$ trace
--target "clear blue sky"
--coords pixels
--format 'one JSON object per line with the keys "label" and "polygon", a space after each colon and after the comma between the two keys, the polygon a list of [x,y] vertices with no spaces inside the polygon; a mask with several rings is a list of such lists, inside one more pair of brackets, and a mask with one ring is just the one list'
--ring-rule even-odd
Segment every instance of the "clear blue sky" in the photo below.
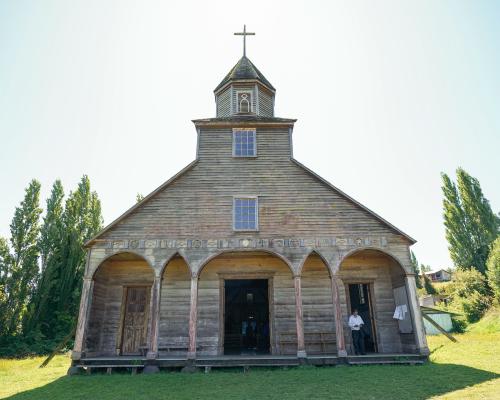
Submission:
{"label": "clear blue sky", "polygon": [[215,115],[213,89],[241,55],[241,39],[233,36],[244,24],[258,35],[248,39],[248,55],[277,89],[276,115],[298,119],[294,133],[294,157],[418,240],[414,248],[420,261],[436,268],[450,266],[442,222],[440,171],[451,173],[460,165],[479,179],[496,213],[500,208],[500,2],[496,1],[244,1],[64,1],[1,0],[0,7],[0,178],[2,192],[0,207],[0,235],[8,236],[10,220],[30,178],[41,180],[45,199],[55,178],[61,178],[66,190],[73,189],[82,174],[88,174],[102,201],[105,223],[109,223],[135,202],[136,193],[147,194],[195,158],[196,135],[190,119]]}

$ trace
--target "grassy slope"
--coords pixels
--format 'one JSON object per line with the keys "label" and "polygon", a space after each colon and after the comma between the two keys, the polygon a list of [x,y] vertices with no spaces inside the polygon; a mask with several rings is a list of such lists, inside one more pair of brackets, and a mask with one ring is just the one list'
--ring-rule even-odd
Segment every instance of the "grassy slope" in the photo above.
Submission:
{"label": "grassy slope", "polygon": [[500,332],[500,307],[492,307],[484,316],[480,321],[476,323],[471,325],[468,330],[469,332],[478,333],[491,333]]}
{"label": "grassy slope", "polygon": [[460,343],[452,343],[442,336],[429,338],[433,362],[423,366],[376,366],[324,368],[307,367],[285,370],[251,370],[247,375],[239,371],[215,372],[204,374],[163,373],[156,375],[140,375],[134,376],[117,374],[112,376],[98,375],[75,377],[64,376],[70,360],[64,356],[59,356],[46,368],[41,370],[37,368],[42,358],[17,361],[0,360],[0,398],[23,399],[147,399],[240,399],[341,399],[429,399],[500,399],[500,352],[499,348],[500,332],[489,334],[470,332],[458,337]]}

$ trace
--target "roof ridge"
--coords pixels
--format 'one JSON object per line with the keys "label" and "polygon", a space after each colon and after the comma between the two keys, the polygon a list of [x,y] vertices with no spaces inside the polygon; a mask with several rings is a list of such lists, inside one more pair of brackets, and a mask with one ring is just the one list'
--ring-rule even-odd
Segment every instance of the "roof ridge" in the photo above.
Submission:
{"label": "roof ridge", "polygon": [[231,81],[238,80],[242,80],[255,79],[259,81],[264,85],[274,91],[276,90],[269,81],[265,77],[256,66],[252,63],[250,59],[244,55],[238,61],[231,69],[227,75],[223,79],[215,89],[214,92],[216,92],[224,86]]}

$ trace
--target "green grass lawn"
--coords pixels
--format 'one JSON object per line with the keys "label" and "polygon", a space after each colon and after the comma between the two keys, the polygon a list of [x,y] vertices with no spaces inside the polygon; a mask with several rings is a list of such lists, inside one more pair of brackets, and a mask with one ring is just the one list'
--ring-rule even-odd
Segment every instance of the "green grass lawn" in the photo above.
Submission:
{"label": "green grass lawn", "polygon": [[480,333],[472,331],[458,336],[459,343],[453,343],[441,336],[428,338],[432,350],[431,363],[421,366],[367,366],[345,367],[302,367],[285,370],[281,369],[265,370],[252,369],[247,373],[237,370],[190,374],[165,372],[155,375],[135,375],[126,374],[79,376],[69,377],[65,376],[69,363],[68,356],[58,356],[44,369],[37,368],[43,358],[19,360],[0,360],[0,398],[53,400],[60,399],[131,399],[135,400],[176,399],[246,399],[250,400],[263,399],[385,399],[500,399],[500,333]]}

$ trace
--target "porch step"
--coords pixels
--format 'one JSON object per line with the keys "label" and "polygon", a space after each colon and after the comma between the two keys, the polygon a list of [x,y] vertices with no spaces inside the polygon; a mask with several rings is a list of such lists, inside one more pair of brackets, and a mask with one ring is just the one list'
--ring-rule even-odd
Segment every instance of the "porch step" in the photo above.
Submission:
{"label": "porch step", "polygon": [[123,359],[117,358],[111,359],[82,359],[79,364],[84,367],[103,368],[109,367],[114,368],[140,368],[144,367],[144,360],[140,359],[141,358],[132,360],[130,359]]}
{"label": "porch step", "polygon": [[195,361],[195,365],[198,367],[236,367],[257,366],[261,367],[272,366],[296,366],[300,365],[299,360],[294,357],[254,357],[243,358],[237,357],[239,358],[200,358]]}
{"label": "porch step", "polygon": [[350,365],[411,365],[424,364],[424,361],[420,360],[409,360],[405,361],[387,360],[381,360],[361,361],[357,361],[349,360],[348,363]]}
{"label": "porch step", "polygon": [[366,355],[364,356],[349,356],[347,359],[347,363],[351,365],[361,365],[384,364],[423,364],[426,359],[424,356],[416,355]]}

